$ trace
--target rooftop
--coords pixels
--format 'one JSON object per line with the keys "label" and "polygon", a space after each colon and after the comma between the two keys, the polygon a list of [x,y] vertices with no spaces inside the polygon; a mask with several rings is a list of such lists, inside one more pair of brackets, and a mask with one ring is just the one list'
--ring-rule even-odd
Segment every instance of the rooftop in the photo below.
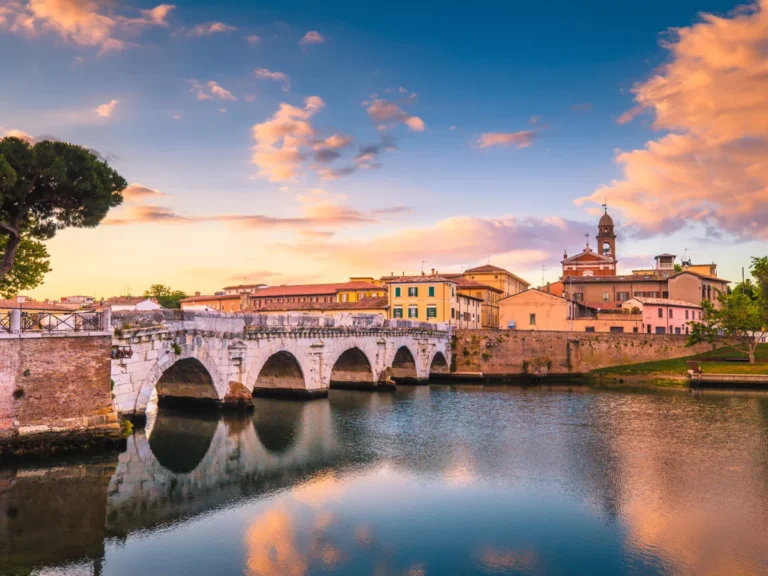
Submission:
{"label": "rooftop", "polygon": [[507,270],[490,264],[484,265],[468,269],[464,271],[464,274],[471,274],[494,273],[500,273],[507,274],[517,280],[527,285],[531,285],[527,281],[514,274]]}
{"label": "rooftop", "polygon": [[261,288],[249,294],[253,298],[300,296],[334,295],[340,291],[351,290],[383,290],[383,287],[367,282],[355,281],[350,282],[319,284],[291,285],[273,286]]}
{"label": "rooftop", "polygon": [[385,296],[375,298],[364,298],[357,302],[333,302],[329,303],[311,302],[271,302],[257,308],[246,310],[244,312],[285,311],[338,310],[349,310],[386,309],[388,305],[388,300]]}
{"label": "rooftop", "polygon": [[251,284],[243,284],[228,286],[226,286],[222,289],[227,290],[239,289],[248,288],[257,288],[266,286],[266,284],[262,283],[255,283]]}
{"label": "rooftop", "polygon": [[56,304],[26,300],[22,302],[11,299],[0,299],[0,309],[11,309],[34,310],[57,312],[75,312],[79,307],[75,305],[68,305]]}
{"label": "rooftop", "polygon": [[241,296],[240,294],[235,294],[231,295],[202,295],[189,297],[184,299],[180,300],[180,302],[196,302],[200,301],[221,300],[229,299],[230,300],[240,300]]}
{"label": "rooftop", "polygon": [[642,304],[656,305],[667,306],[688,307],[701,308],[701,305],[685,301],[673,299],[644,297],[634,297],[628,301],[634,300],[639,302]]}
{"label": "rooftop", "polygon": [[413,283],[433,283],[446,282],[456,284],[458,284],[456,280],[452,278],[447,278],[443,276],[433,275],[421,275],[419,276],[403,276],[391,278],[386,280],[386,284]]}

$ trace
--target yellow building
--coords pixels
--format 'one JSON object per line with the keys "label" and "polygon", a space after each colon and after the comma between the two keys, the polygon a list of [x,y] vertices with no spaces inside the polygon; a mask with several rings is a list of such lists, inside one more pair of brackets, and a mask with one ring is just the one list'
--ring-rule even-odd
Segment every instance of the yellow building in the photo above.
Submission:
{"label": "yellow building", "polygon": [[489,264],[466,270],[463,274],[464,277],[469,279],[501,290],[502,298],[522,292],[530,287],[530,283],[510,272],[504,269]]}
{"label": "yellow building", "polygon": [[444,275],[444,277],[453,280],[457,283],[457,289],[460,295],[481,299],[482,303],[481,307],[482,311],[480,320],[482,328],[497,328],[499,325],[499,312],[498,303],[500,299],[504,297],[502,290],[470,279],[462,275],[456,274]]}
{"label": "yellow building", "polygon": [[389,310],[389,317],[431,322],[443,322],[457,325],[458,294],[456,281],[435,275],[418,276],[391,278],[386,283],[388,292]]}

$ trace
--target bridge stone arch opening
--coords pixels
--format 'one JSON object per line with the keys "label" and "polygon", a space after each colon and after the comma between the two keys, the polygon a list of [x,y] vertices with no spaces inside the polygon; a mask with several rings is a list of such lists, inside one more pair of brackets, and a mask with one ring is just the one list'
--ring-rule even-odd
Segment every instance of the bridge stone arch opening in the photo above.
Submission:
{"label": "bridge stone arch opening", "polygon": [[411,350],[406,346],[401,346],[396,352],[392,364],[392,379],[399,384],[404,383],[415,383],[419,381],[415,357]]}
{"label": "bridge stone arch opening", "polygon": [[300,364],[296,357],[290,352],[282,350],[272,354],[266,361],[258,373],[253,389],[253,395],[272,395],[278,392],[287,393],[301,393],[306,391],[306,381]]}
{"label": "bridge stone arch opening", "polygon": [[219,404],[219,396],[215,385],[213,376],[201,361],[192,357],[177,360],[163,371],[155,386],[159,406],[173,406],[190,403],[215,406]]}
{"label": "bridge stone arch opening", "polygon": [[450,372],[450,368],[447,360],[445,356],[441,351],[437,351],[434,355],[430,364],[429,369],[429,376],[448,374]]}
{"label": "bridge stone arch opening", "polygon": [[160,465],[174,474],[187,474],[191,472],[200,464],[210,448],[213,439],[218,425],[218,415],[197,413],[193,416],[164,411],[160,411],[155,417],[155,421],[149,433],[149,446],[155,458]]}
{"label": "bridge stone arch opening", "polygon": [[349,388],[362,388],[369,389],[375,386],[376,383],[372,366],[366,354],[359,347],[352,347],[341,353],[333,365],[331,370],[330,383],[330,387]]}

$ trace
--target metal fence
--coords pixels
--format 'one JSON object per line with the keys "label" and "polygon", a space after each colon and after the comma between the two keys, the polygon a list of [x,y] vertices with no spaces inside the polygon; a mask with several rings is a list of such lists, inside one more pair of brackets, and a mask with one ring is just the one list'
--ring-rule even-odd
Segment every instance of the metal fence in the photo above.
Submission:
{"label": "metal fence", "polygon": [[104,321],[103,312],[33,312],[21,311],[18,318],[18,326],[14,325],[13,319],[14,311],[0,313],[0,332],[50,332],[77,332],[100,331],[105,329],[103,325]]}

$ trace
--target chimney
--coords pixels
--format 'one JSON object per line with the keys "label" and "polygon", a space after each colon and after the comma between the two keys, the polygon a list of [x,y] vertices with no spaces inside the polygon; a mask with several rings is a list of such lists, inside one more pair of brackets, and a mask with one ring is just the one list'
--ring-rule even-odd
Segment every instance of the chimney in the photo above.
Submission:
{"label": "chimney", "polygon": [[435,276],[435,270],[433,267],[431,270],[431,275],[434,276]]}
{"label": "chimney", "polygon": [[198,291],[196,291],[195,294],[196,297],[198,297],[202,294]]}

